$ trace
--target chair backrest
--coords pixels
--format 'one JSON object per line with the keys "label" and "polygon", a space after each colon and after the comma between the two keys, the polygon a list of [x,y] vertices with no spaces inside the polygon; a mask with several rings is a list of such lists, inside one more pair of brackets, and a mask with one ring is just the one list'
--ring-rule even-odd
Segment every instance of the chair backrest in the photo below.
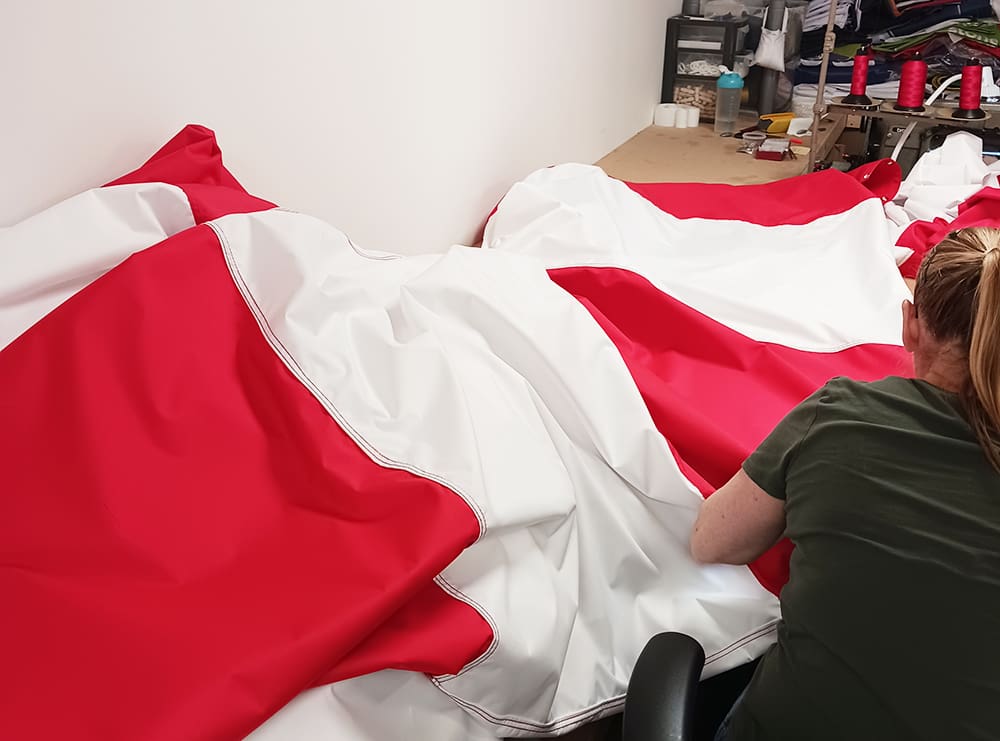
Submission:
{"label": "chair backrest", "polygon": [[648,641],[637,661],[628,685],[623,720],[623,741],[693,741],[695,704],[700,676],[704,666],[705,656],[702,646],[688,635],[671,632],[656,635]]}

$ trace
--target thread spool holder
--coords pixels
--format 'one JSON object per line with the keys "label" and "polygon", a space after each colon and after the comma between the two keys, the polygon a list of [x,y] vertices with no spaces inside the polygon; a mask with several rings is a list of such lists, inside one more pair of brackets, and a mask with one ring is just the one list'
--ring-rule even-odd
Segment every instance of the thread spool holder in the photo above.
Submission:
{"label": "thread spool holder", "polygon": [[870,44],[866,43],[859,47],[855,54],[852,65],[852,76],[850,93],[842,99],[844,103],[861,107],[869,108],[875,105],[874,100],[867,95],[867,89],[868,68],[872,57]]}
{"label": "thread spool holder", "polygon": [[832,99],[829,105],[832,109],[883,119],[891,124],[904,125],[917,122],[930,126],[948,123],[958,128],[978,129],[985,128],[1000,108],[990,111],[984,111],[985,117],[976,119],[965,119],[954,116],[957,107],[936,105],[924,106],[924,110],[909,112],[896,109],[893,101],[873,99],[873,104],[869,106],[845,103],[843,97]]}
{"label": "thread spool holder", "polygon": [[860,112],[865,112],[879,109],[886,102],[880,99],[869,98],[867,103],[857,102],[849,100],[850,96],[838,97],[832,99],[830,106]]}
{"label": "thread spool holder", "polygon": [[960,88],[960,100],[957,108],[952,114],[952,118],[963,120],[975,120],[984,119],[987,115],[983,109],[981,103],[983,68],[978,59],[969,59],[963,67]]}
{"label": "thread spool holder", "polygon": [[965,110],[959,109],[954,109],[950,116],[950,120],[967,122],[972,121],[984,121],[990,116],[982,108]]}

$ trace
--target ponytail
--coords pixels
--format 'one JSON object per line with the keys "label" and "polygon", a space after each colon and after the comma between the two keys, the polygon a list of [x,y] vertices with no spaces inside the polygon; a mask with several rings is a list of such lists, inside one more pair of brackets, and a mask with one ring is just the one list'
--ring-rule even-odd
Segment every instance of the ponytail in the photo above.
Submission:
{"label": "ponytail", "polygon": [[1000,473],[1000,228],[977,226],[953,231],[928,253],[921,265],[914,292],[914,303],[926,325],[938,340],[955,342],[967,361],[968,372],[959,390],[964,414],[991,465]]}
{"label": "ponytail", "polygon": [[962,399],[966,415],[988,459],[996,470],[1000,472],[1000,248],[994,247],[983,253],[980,277],[973,304],[969,350],[969,379],[963,388]]}

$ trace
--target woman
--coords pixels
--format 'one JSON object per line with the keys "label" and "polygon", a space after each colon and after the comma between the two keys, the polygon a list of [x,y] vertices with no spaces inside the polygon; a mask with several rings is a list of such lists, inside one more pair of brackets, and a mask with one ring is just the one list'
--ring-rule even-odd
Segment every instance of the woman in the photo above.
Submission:
{"label": "woman", "polygon": [[952,233],[928,254],[917,277],[913,303],[903,303],[903,345],[913,356],[916,379],[892,377],[868,384],[837,377],[790,412],[729,482],[704,502],[691,539],[692,555],[701,562],[743,564],[753,560],[785,534],[795,543],[788,582],[781,594],[782,618],[776,643],[762,659],[747,690],[719,731],[719,739],[873,740],[930,739],[941,741],[1000,738],[1000,229],[976,227]]}

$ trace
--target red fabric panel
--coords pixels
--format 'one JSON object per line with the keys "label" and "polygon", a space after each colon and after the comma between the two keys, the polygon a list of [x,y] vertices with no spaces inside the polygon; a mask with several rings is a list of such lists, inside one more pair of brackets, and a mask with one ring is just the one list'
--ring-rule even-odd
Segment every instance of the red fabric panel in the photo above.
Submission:
{"label": "red fabric panel", "polygon": [[188,197],[196,223],[203,223],[230,213],[244,213],[270,209],[274,204],[249,194],[223,164],[221,151],[217,144],[214,132],[204,126],[188,125],[163,146],[140,168],[107,184],[108,186],[150,182],[164,182],[181,188]]}
{"label": "red fabric panel", "polygon": [[[133,257],[58,308],[0,353],[0,595],[0,739],[120,739],[150,741],[241,738],[304,688],[322,679],[389,666],[453,673],[481,652],[493,637],[488,624],[471,608],[447,595],[431,580],[479,535],[479,522],[460,497],[434,482],[373,464],[276,357],[235,288],[212,230],[200,225]],[[399,632],[414,623],[414,608],[440,621],[441,634]]]}
{"label": "red fabric panel", "polygon": [[873,193],[855,178],[835,170],[826,170],[801,176],[759,185],[736,185],[693,183],[625,183],[632,189],[666,212],[680,218],[730,219],[766,226],[806,224],[820,217],[841,213],[872,197]]}
{"label": "red fabric panel", "polygon": [[916,278],[921,263],[925,255],[952,231],[973,226],[1000,227],[1000,189],[989,187],[980,190],[960,205],[956,219],[951,222],[939,218],[931,222],[925,221],[914,221],[897,240],[897,245],[913,249],[914,253],[900,268],[904,277]]}
{"label": "red fabric panel", "polygon": [[902,173],[900,165],[896,161],[889,159],[882,159],[857,167],[846,174],[855,179],[884,203],[893,199],[897,194],[902,181]]}
{"label": "red fabric panel", "polygon": [[936,219],[932,221],[915,221],[908,226],[897,240],[897,245],[912,249],[913,253],[900,267],[900,272],[904,277],[915,279],[919,270],[920,265],[928,251],[940,241],[951,229],[949,222],[942,219]]}
{"label": "red fabric panel", "polygon": [[320,685],[389,668],[415,671],[433,675],[453,674],[489,649],[494,637],[492,631],[480,615],[464,603],[452,598],[435,585],[430,585],[409,601],[346,655],[328,672],[314,681],[314,685]]}
{"label": "red fabric panel", "polygon": [[[727,481],[750,453],[788,411],[832,377],[844,375],[860,380],[873,380],[889,375],[911,375],[911,358],[900,346],[862,345],[836,353],[813,353],[750,339],[677,301],[635,273],[615,268],[568,268],[550,271],[551,278],[586,306],[620,350],[657,426],[672,447],[683,469],[698,474],[690,478],[706,497]],[[790,545],[784,542],[750,566],[760,582],[776,595],[787,580]]]}

